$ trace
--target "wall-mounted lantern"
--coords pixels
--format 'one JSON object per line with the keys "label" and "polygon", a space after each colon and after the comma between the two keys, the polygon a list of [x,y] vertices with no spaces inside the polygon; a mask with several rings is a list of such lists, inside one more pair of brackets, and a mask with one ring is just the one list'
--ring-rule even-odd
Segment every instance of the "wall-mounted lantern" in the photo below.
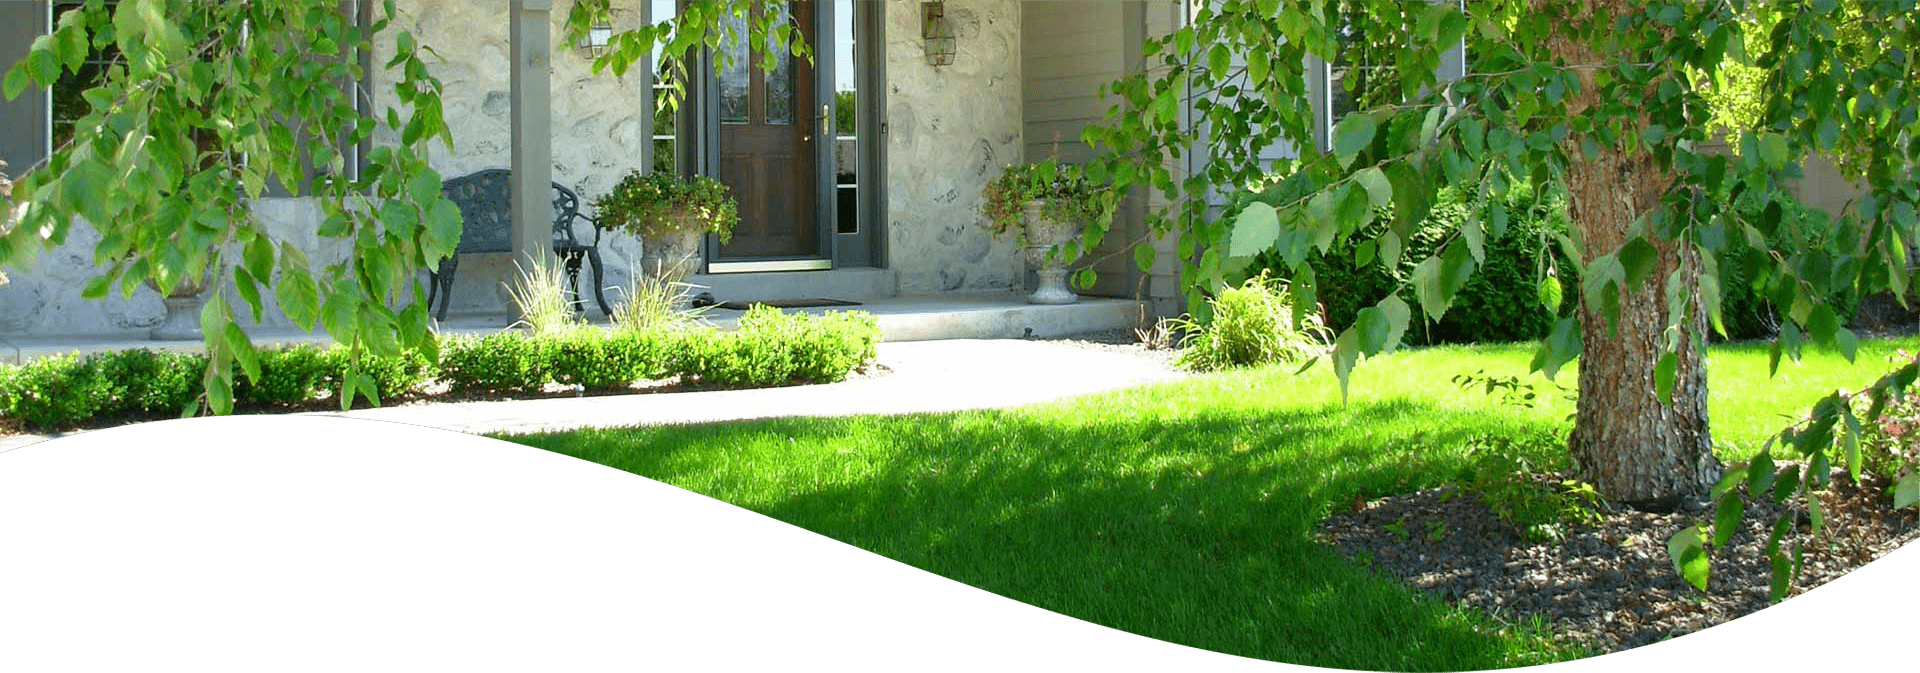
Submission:
{"label": "wall-mounted lantern", "polygon": [[955,34],[944,12],[944,2],[938,1],[923,2],[923,37],[927,59],[930,65],[939,66],[951,65],[957,50]]}
{"label": "wall-mounted lantern", "polygon": [[596,58],[603,55],[608,48],[613,31],[612,26],[607,23],[595,23],[589,30],[587,34],[581,41],[578,46],[590,56]]}

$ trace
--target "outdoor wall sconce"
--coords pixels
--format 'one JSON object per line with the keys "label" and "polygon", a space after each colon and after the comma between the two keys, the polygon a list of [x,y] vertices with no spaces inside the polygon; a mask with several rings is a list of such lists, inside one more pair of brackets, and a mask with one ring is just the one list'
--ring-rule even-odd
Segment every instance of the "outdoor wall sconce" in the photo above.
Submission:
{"label": "outdoor wall sconce", "polygon": [[590,57],[598,57],[603,55],[608,48],[613,30],[611,25],[607,23],[595,23],[589,30],[578,46],[587,52]]}
{"label": "outdoor wall sconce", "polygon": [[939,66],[951,65],[957,50],[955,35],[951,25],[944,15],[944,1],[923,2],[923,37],[927,59],[930,65]]}

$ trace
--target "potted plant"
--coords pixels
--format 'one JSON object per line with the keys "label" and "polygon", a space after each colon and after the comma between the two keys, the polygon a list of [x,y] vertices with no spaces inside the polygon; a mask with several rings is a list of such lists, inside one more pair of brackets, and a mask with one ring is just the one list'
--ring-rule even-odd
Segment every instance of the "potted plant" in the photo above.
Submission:
{"label": "potted plant", "polygon": [[1078,237],[1088,224],[1107,220],[1112,215],[1115,199],[1110,189],[1095,185],[1075,166],[1061,166],[1051,159],[1043,163],[1009,165],[983,188],[984,201],[982,209],[995,235],[1011,230],[1015,232],[1025,250],[1027,263],[1038,271],[1039,287],[1028,299],[1029,303],[1048,304],[1074,303],[1078,297],[1066,286],[1067,261],[1059,248]]}
{"label": "potted plant", "polygon": [[639,236],[642,242],[642,272],[656,279],[681,275],[699,254],[700,237],[707,233],[717,234],[722,242],[729,240],[731,231],[738,222],[738,209],[725,184],[709,176],[683,177],[668,171],[645,173],[636,170],[626,175],[610,192],[594,200],[600,223],[609,229],[625,229]]}
{"label": "potted plant", "polygon": [[149,331],[150,338],[154,340],[199,340],[205,337],[200,327],[199,316],[205,300],[204,292],[208,287],[212,269],[203,267],[205,260],[191,259],[188,263],[188,269],[200,268],[199,272],[186,272],[176,279],[171,288],[163,290],[154,277],[150,276],[143,282],[146,286],[161,294],[166,313],[163,322]]}

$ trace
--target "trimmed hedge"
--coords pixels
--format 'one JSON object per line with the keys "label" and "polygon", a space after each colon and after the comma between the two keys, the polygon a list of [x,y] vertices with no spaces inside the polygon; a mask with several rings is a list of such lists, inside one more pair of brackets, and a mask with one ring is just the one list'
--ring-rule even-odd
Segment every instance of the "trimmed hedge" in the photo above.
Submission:
{"label": "trimmed hedge", "polygon": [[[763,386],[840,380],[874,357],[880,330],[870,313],[837,312],[818,317],[758,306],[741,317],[738,330],[618,330],[584,329],[535,338],[516,331],[443,339],[437,363],[417,354],[391,359],[362,354],[360,367],[375,380],[381,400],[416,391],[427,381],[438,379],[456,391],[536,391],[549,382],[593,388],[623,388],[639,381],[681,376],[685,380],[722,384]],[[199,397],[208,359],[204,355],[136,350],[49,356],[17,367],[0,365],[0,414],[35,428],[65,427],[97,417],[181,413]],[[338,391],[351,354],[346,346],[299,345],[262,350],[260,379],[236,378],[235,400],[259,406],[291,406],[316,401],[324,391]]]}

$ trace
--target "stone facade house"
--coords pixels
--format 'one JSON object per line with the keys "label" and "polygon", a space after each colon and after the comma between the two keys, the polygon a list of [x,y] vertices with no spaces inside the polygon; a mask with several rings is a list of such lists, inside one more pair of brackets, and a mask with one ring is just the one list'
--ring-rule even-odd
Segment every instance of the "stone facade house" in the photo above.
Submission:
{"label": "stone facade house", "polygon": [[[432,164],[445,178],[514,165],[513,126],[545,123],[552,179],[591,201],[630,171],[656,166],[720,177],[732,186],[748,217],[729,245],[708,241],[696,280],[724,298],[870,297],[1014,291],[1031,281],[1012,237],[991,237],[978,210],[981,188],[1005,163],[1086,158],[1079,132],[1113,105],[1096,94],[1100,86],[1146,64],[1138,47],[1144,38],[1176,29],[1185,17],[1182,0],[810,0],[769,4],[811,32],[817,57],[814,67],[791,59],[771,74],[740,66],[721,72],[696,67],[684,104],[669,114],[654,103],[663,92],[648,66],[619,77],[591,73],[589,50],[561,42],[568,0],[397,0],[399,24],[440,55],[433,72],[445,85],[445,116],[453,130],[453,151],[438,146]],[[138,330],[158,323],[164,313],[159,297],[143,288],[132,298],[81,299],[97,236],[82,225],[59,247],[0,287],[0,335],[99,334]],[[1105,249],[1095,252],[1101,281],[1083,294],[1146,298],[1159,315],[1180,310],[1170,241],[1152,271],[1143,273],[1115,246],[1142,233],[1146,196],[1125,200]],[[16,172],[32,166],[54,145],[80,86],[54,86],[0,104],[0,157]],[[256,216],[320,263],[340,258],[339,246],[315,236],[319,209],[303,197],[280,195],[257,201]],[[453,313],[506,314],[504,282],[512,273],[508,254],[463,259],[454,293]],[[10,64],[72,4],[69,0],[0,0],[0,63]],[[641,254],[638,238],[611,232],[601,243],[605,286],[624,287]],[[512,80],[516,53],[545,64],[546,96],[532,96],[517,115]],[[613,0],[616,29],[660,20],[675,11],[675,0]],[[930,65],[922,23],[937,3],[955,38],[951,64]],[[517,44],[510,27],[547,26],[546,43]],[[375,67],[365,84],[381,111],[387,75]],[[372,63],[384,63],[393,38],[392,31],[377,37]],[[372,0],[342,0],[343,10],[370,16]],[[264,323],[284,326],[286,318],[269,306]],[[372,143],[392,140],[392,129],[379,129]]]}

